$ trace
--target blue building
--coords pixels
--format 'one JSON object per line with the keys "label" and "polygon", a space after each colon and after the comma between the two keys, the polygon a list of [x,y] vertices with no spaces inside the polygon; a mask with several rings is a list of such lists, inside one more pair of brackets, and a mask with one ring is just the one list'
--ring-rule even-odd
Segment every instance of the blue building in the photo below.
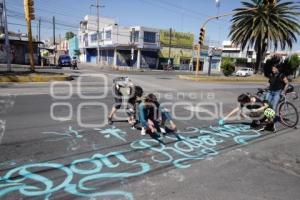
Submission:
{"label": "blue building", "polygon": [[78,38],[79,37],[75,36],[73,38],[69,40],[69,54],[71,57],[75,56],[75,50],[79,50],[79,43]]}

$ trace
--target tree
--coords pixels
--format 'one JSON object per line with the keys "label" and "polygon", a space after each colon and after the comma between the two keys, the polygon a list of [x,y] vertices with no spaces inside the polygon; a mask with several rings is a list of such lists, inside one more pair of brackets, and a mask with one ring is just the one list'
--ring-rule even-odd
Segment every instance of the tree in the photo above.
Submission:
{"label": "tree", "polygon": [[74,50],[74,55],[78,57],[82,54],[81,53],[80,50]]}
{"label": "tree", "polygon": [[299,68],[300,64],[300,59],[298,55],[297,54],[293,54],[293,56],[292,54],[289,60],[292,70],[294,77],[296,76],[296,72]]}
{"label": "tree", "polygon": [[296,72],[299,67],[300,63],[300,59],[297,54],[294,54],[288,57],[282,62],[282,57],[280,56],[275,55],[271,57],[271,58],[267,60],[265,65],[264,66],[264,73],[267,78],[271,73],[272,71],[272,67],[278,65],[279,67],[280,72],[284,73],[287,76],[294,75],[294,78]]}
{"label": "tree", "polygon": [[291,57],[286,58],[283,64],[282,68],[282,72],[287,76],[294,75],[294,77],[295,77],[297,69],[298,69],[300,64],[300,60],[297,54],[294,54],[290,56]]}
{"label": "tree", "polygon": [[73,32],[66,32],[65,37],[66,40],[68,40],[72,39],[75,35]]}
{"label": "tree", "polygon": [[276,0],[278,1],[264,0],[251,0],[242,2],[243,7],[234,10],[235,14],[231,20],[231,26],[229,36],[234,44],[240,46],[242,50],[249,48],[254,48],[256,52],[257,56],[255,69],[256,73],[262,68],[262,64],[265,58],[267,50],[273,47],[275,51],[279,46],[282,50],[287,47],[292,48],[293,44],[298,41],[296,36],[300,34],[299,15],[300,6],[299,2]]}
{"label": "tree", "polygon": [[235,70],[234,59],[229,57],[224,57],[223,59],[222,57],[221,66],[221,67],[225,76],[229,76],[232,75],[232,74]]}

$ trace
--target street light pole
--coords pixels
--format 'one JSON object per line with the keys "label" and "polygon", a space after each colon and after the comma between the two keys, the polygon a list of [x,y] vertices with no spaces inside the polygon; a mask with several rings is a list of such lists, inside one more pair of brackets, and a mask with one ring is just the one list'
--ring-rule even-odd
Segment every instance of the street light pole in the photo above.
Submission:
{"label": "street light pole", "polygon": [[214,49],[210,49],[209,52],[209,61],[208,76],[212,75],[211,74],[212,60],[212,59],[214,55]]}
{"label": "street light pole", "polygon": [[5,42],[7,58],[7,71],[11,72],[11,50],[9,40],[8,30],[7,13],[6,5],[5,0],[3,0],[3,11],[4,21],[5,37]]}
{"label": "street light pole", "polygon": [[[221,18],[222,17],[230,16],[236,14],[236,12],[229,12],[231,13],[227,13],[220,15],[210,17],[205,21],[201,27],[201,29],[205,29],[205,27],[209,21],[210,22],[212,20]],[[197,58],[196,73],[195,73],[197,77],[199,72],[199,67],[201,55],[200,56],[201,52],[201,45],[199,45],[197,49]],[[252,10],[256,10],[259,8],[251,8],[253,9],[249,9],[249,11]]]}

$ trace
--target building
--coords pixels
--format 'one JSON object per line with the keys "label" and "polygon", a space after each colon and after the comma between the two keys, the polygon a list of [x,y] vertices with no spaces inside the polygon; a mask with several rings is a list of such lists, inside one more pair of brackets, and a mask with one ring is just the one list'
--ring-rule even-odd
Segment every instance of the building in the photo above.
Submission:
{"label": "building", "polygon": [[[19,33],[14,33],[10,32],[9,35],[9,39],[11,50],[11,63],[14,64],[29,64],[29,47],[28,39],[27,35]],[[7,61],[7,54],[5,48],[5,37],[4,33],[0,33],[0,63],[6,63]],[[33,47],[35,64],[38,64],[40,60],[40,54],[38,45],[41,43],[33,41]]]}
{"label": "building", "polygon": [[80,22],[79,41],[79,47],[81,51],[81,55],[80,57],[81,61],[86,62],[97,63],[98,45],[99,47],[99,61],[101,64],[115,66],[130,66],[140,68],[157,68],[158,62],[158,53],[160,48],[159,35],[159,30],[152,28],[140,26],[124,27],[117,24],[115,20],[111,18],[106,18],[100,17],[99,35],[97,38],[97,27],[95,23],[97,24],[97,17],[90,16],[86,16],[84,21]]}
{"label": "building", "polygon": [[167,65],[169,58],[172,65],[176,67],[178,66],[179,69],[184,69],[188,70],[191,62],[193,58],[193,52],[194,34],[190,33],[177,32],[173,30],[160,30],[160,41],[161,47],[159,55],[159,69],[162,69],[163,65]]}
{"label": "building", "polygon": [[251,65],[251,63],[255,63],[256,61],[256,53],[254,49],[243,50],[239,47],[235,45],[230,41],[223,41],[222,46],[222,57],[229,57],[241,60],[243,60],[245,61],[240,63],[242,64],[243,62],[245,66],[247,65]]}
{"label": "building", "polygon": [[73,57],[79,56],[78,55],[76,51],[80,52],[79,51],[79,43],[78,38],[79,37],[75,36],[69,40],[68,43],[68,47],[69,47],[68,51],[70,56]]}
{"label": "building", "polygon": [[[199,66],[199,71],[205,74],[207,74],[209,70],[209,66],[211,66],[211,73],[214,74],[219,74],[221,71],[221,65],[222,53],[222,49],[213,47],[205,46],[201,46],[201,51],[200,56],[201,54]],[[198,46],[200,45],[194,45],[193,66],[193,71],[197,70],[196,69],[196,65],[198,50]]]}
{"label": "building", "polygon": [[[84,17],[84,20],[80,22],[80,29],[78,34],[79,40],[79,48],[81,52],[80,59],[83,62],[89,62],[96,63],[97,61],[97,46],[100,46],[100,41],[98,45],[98,41],[97,30],[98,25],[98,21],[96,16],[91,16],[89,15]],[[109,32],[107,32],[107,36],[103,35],[104,29],[105,27],[116,24],[116,20],[111,18],[99,17],[99,41],[103,40],[104,38],[109,36]]]}
{"label": "building", "polygon": [[69,40],[68,42],[65,38],[61,38],[61,36],[59,36],[59,39],[57,44],[56,45],[56,49],[57,55],[64,55],[69,54]]}

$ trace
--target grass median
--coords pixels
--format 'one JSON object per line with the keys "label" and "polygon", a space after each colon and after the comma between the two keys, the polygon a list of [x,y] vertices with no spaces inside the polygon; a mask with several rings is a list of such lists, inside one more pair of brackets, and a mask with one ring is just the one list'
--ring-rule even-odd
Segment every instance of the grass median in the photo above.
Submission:
{"label": "grass median", "polygon": [[[268,79],[265,77],[261,75],[257,75],[246,77],[242,77],[228,76],[230,77],[224,76],[204,76],[186,75],[178,75],[178,78],[184,80],[188,80],[202,82],[232,82],[251,83],[264,83],[268,82]],[[299,77],[293,80],[290,82],[300,84],[300,79]]]}
{"label": "grass median", "polygon": [[38,73],[18,72],[14,72],[12,73],[0,73],[0,83],[5,83],[9,82],[20,83],[37,82],[41,82],[60,81],[68,81],[72,80],[72,77],[69,76],[64,74],[54,73]]}

